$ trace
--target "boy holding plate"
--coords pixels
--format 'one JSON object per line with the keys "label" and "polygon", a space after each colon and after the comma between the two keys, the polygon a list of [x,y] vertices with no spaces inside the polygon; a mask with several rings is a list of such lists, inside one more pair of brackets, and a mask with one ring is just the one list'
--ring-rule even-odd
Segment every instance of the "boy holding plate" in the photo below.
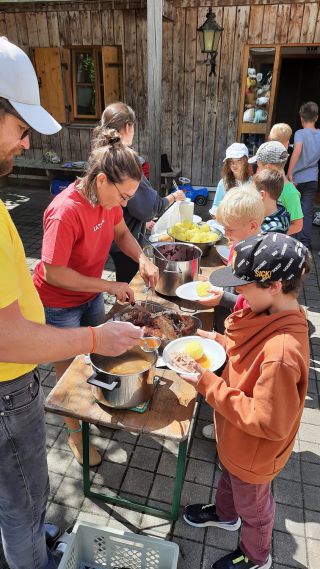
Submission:
{"label": "boy holding plate", "polygon": [[310,270],[308,251],[300,242],[285,234],[271,233],[252,237],[238,243],[235,247],[232,266],[215,271],[210,278],[212,284],[218,286],[235,286],[238,293],[242,295],[250,307],[233,313],[227,318],[225,334],[202,332],[202,336],[215,339],[225,347],[229,359],[221,377],[193,363],[198,375],[197,379],[184,376],[215,410],[217,446],[222,472],[218,485],[215,504],[193,504],[186,507],[184,517],[186,522],[195,527],[215,526],[233,532],[241,527],[240,547],[213,564],[212,569],[270,569],[272,564],[270,552],[275,510],[275,505],[271,490],[271,482],[284,467],[290,456],[299,426],[307,390],[309,362],[308,328],[305,314],[297,299],[302,276]]}

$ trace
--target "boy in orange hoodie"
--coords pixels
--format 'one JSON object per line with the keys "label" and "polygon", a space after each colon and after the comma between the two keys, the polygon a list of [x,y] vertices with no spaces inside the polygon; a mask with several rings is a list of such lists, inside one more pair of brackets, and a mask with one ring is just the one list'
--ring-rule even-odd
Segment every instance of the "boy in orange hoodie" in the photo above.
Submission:
{"label": "boy in orange hoodie", "polygon": [[269,569],[273,563],[270,555],[275,506],[271,491],[271,482],[284,467],[290,456],[301,419],[307,387],[309,363],[308,329],[305,315],[297,300],[302,275],[310,270],[308,251],[300,242],[284,234],[271,233],[252,237],[236,244],[232,266],[215,271],[209,278],[214,286],[236,286],[236,290],[244,296],[250,307],[233,313],[227,318],[225,335],[200,331],[200,335],[215,339],[225,346],[229,361],[220,377],[194,363],[194,369],[201,375],[194,379],[184,376],[215,410],[217,448],[222,469],[214,504],[195,504],[185,507],[184,520],[194,527],[216,526],[233,532],[242,525],[240,548],[211,565],[213,569]]}

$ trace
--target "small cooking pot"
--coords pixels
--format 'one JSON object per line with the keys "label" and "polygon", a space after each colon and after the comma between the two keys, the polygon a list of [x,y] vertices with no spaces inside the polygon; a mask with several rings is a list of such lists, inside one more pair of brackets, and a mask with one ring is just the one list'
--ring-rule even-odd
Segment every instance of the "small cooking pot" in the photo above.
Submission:
{"label": "small cooking pot", "polygon": [[123,360],[123,356],[105,356],[94,354],[90,354],[90,362],[95,373],[87,380],[92,385],[93,394],[96,400],[109,407],[127,409],[134,407],[148,401],[151,397],[155,388],[153,380],[154,376],[154,368],[157,358],[157,352],[143,352],[139,346],[136,346],[126,353],[136,354],[147,362],[144,370],[140,372],[128,374],[115,374],[105,371],[106,364],[111,362],[116,365],[118,359]]}

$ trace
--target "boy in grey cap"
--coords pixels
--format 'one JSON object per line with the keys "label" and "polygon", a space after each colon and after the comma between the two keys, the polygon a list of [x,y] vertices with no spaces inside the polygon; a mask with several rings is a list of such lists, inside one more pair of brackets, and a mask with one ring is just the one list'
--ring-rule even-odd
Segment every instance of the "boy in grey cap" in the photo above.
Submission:
{"label": "boy in grey cap", "polygon": [[258,168],[257,169],[258,172],[265,168],[273,168],[281,172],[284,178],[284,187],[279,199],[280,203],[286,208],[290,215],[291,222],[288,231],[288,235],[295,235],[301,231],[303,224],[303,214],[300,201],[300,194],[292,182],[289,182],[285,175],[284,168],[289,155],[283,144],[277,141],[269,141],[260,146],[255,156],[254,156],[249,159],[249,163],[257,163]]}
{"label": "boy in grey cap", "polygon": [[[0,443],[0,525],[3,548],[7,563],[11,569],[53,569],[57,566],[51,553],[47,552],[44,519],[49,487],[45,441],[44,398],[35,364],[67,359],[79,354],[94,351],[107,355],[120,354],[138,343],[142,333],[141,329],[127,323],[106,324],[96,328],[59,329],[45,325],[44,310],[31,278],[26,261],[22,243],[4,203],[0,200]],[[0,41],[0,177],[12,171],[14,157],[30,147],[29,132],[31,127],[44,134],[54,134],[62,128],[40,104],[38,81],[30,60],[22,50],[2,37]]]}

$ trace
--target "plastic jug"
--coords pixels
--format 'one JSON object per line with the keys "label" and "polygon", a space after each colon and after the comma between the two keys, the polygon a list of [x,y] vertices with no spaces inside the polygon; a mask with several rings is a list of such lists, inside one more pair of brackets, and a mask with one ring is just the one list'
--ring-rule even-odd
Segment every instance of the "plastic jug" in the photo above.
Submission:
{"label": "plastic jug", "polygon": [[188,198],[187,197],[184,201],[180,202],[180,214],[181,222],[186,220],[191,222],[193,221],[194,209],[194,203]]}

